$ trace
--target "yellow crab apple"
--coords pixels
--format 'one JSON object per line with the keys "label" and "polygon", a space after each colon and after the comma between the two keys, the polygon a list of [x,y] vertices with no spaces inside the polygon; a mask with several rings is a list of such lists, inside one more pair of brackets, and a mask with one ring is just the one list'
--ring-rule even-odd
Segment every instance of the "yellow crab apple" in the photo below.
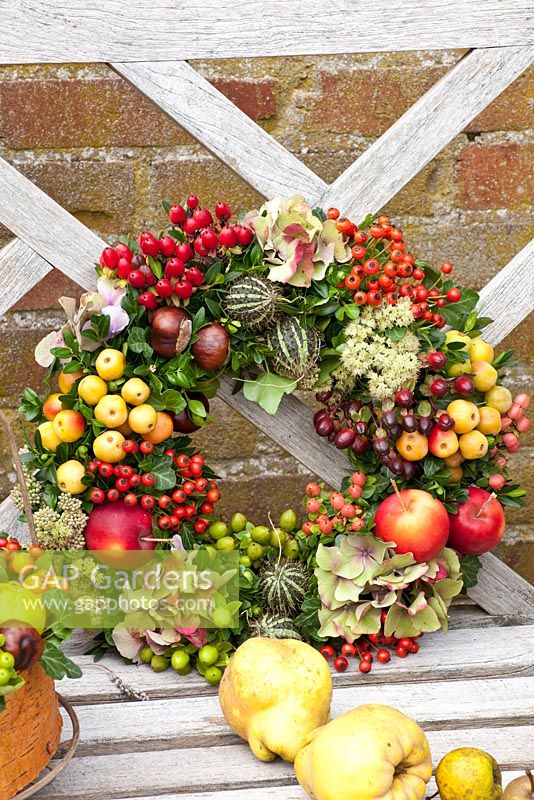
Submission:
{"label": "yellow crab apple", "polygon": [[101,397],[94,410],[94,415],[97,420],[105,425],[109,428],[116,428],[125,423],[128,418],[128,410],[125,402],[121,396],[112,394]]}
{"label": "yellow crab apple", "polygon": [[473,402],[462,399],[457,399],[448,404],[447,413],[451,416],[454,421],[454,431],[458,434],[464,434],[474,429],[478,424],[480,420],[480,415],[478,407]]}
{"label": "yellow crab apple", "polygon": [[54,393],[49,395],[46,399],[43,404],[43,414],[46,419],[50,421],[54,419],[57,414],[62,410],[62,405],[59,399],[61,394],[57,393]]}
{"label": "yellow crab apple", "polygon": [[488,441],[485,435],[478,430],[473,430],[460,436],[459,441],[459,445],[463,456],[468,460],[473,460],[481,458],[485,456],[488,450]]}
{"label": "yellow crab apple", "polygon": [[103,379],[107,381],[117,380],[123,376],[126,363],[126,359],[122,351],[111,348],[105,348],[98,356],[96,360],[95,365],[98,375]]}
{"label": "yellow crab apple", "polygon": [[471,368],[471,372],[474,385],[477,391],[486,392],[492,389],[496,385],[498,378],[497,370],[490,364],[485,361],[472,361]]}
{"label": "yellow crab apple", "polygon": [[157,419],[156,426],[148,433],[143,435],[143,439],[154,444],[158,444],[164,441],[173,435],[174,430],[172,417],[167,412],[157,412]]}
{"label": "yellow crab apple", "polygon": [[417,461],[425,458],[428,452],[428,438],[419,432],[403,432],[396,442],[396,448],[402,457],[409,461]]}
{"label": "yellow crab apple", "polygon": [[39,425],[37,429],[40,435],[42,444],[45,449],[55,452],[62,440],[58,436],[54,429],[53,421],[47,421]]}
{"label": "yellow crab apple", "polygon": [[495,353],[494,352],[494,348],[488,343],[484,341],[481,337],[473,338],[470,352],[470,358],[474,361],[484,361],[490,363],[493,361]]}
{"label": "yellow crab apple", "polygon": [[501,417],[499,412],[497,409],[487,406],[479,407],[480,419],[476,429],[487,435],[495,435],[501,432]]}
{"label": "yellow crab apple", "polygon": [[157,421],[157,413],[154,407],[145,403],[133,408],[130,412],[128,418],[128,423],[134,432],[141,434],[148,434],[156,427]]}
{"label": "yellow crab apple", "polygon": [[86,375],[80,382],[78,386],[78,394],[89,406],[94,406],[107,394],[108,388],[107,384],[102,378],[97,375]]}
{"label": "yellow crab apple", "polygon": [[471,348],[473,340],[467,335],[457,330],[451,330],[446,333],[445,339],[445,344],[448,345],[454,343],[460,342],[464,345],[461,349],[469,352]]}
{"label": "yellow crab apple", "polygon": [[145,403],[150,394],[150,387],[142,380],[140,378],[134,377],[125,382],[121,389],[121,394],[126,403],[135,406]]}
{"label": "yellow crab apple", "polygon": [[70,409],[66,409],[59,412],[55,417],[53,421],[54,431],[61,441],[71,443],[77,441],[84,433],[86,425],[85,419],[80,412]]}
{"label": "yellow crab apple", "polygon": [[512,393],[505,387],[496,385],[485,394],[485,401],[486,405],[497,410],[502,414],[506,413],[511,407],[513,403]]}
{"label": "yellow crab apple", "polygon": [[76,460],[70,460],[57,467],[57,487],[63,492],[71,494],[78,494],[84,491],[87,487],[81,482],[85,474],[85,468],[83,464]]}
{"label": "yellow crab apple", "polygon": [[93,445],[93,450],[95,457],[104,461],[111,463],[117,463],[124,459],[127,453],[122,449],[122,445],[125,440],[124,436],[118,430],[107,430],[95,438]]}
{"label": "yellow crab apple", "polygon": [[72,373],[67,373],[62,371],[58,374],[57,381],[59,389],[62,394],[67,394],[73,385],[77,381],[85,374],[80,370]]}
{"label": "yellow crab apple", "polygon": [[450,365],[447,370],[447,375],[451,377],[457,377],[462,374],[466,374],[471,372],[471,363],[470,359],[468,359],[463,361],[454,363]]}

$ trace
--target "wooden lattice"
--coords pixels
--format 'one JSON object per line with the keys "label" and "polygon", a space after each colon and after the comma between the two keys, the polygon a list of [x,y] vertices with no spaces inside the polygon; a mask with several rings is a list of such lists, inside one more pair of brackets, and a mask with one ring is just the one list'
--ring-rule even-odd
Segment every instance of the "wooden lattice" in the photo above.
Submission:
{"label": "wooden lattice", "polygon": [[[121,0],[0,0],[0,64],[35,63],[104,62],[138,89],[264,196],[299,193],[309,201],[325,206],[333,204],[357,219],[379,210],[486,107],[529,66],[533,57],[532,5],[525,0],[410,0],[378,0],[371,4],[353,0],[204,0],[201,10],[196,0],[131,0],[127,5]],[[194,70],[185,59],[274,56],[416,49],[473,48],[330,186],[249,118]],[[86,289],[94,287],[94,266],[105,243],[4,160],[0,158],[0,220],[17,237],[0,251],[0,311],[2,315],[55,266]],[[336,485],[347,472],[347,459],[314,436],[309,410],[293,397],[285,398],[275,419],[231,391],[230,381],[223,381],[219,396],[320,477]],[[529,243],[481,292],[480,309],[495,319],[486,337],[496,345],[528,315],[533,307],[534,242]],[[490,614],[533,614],[534,588],[492,555],[485,555],[478,585],[469,595]],[[17,513],[8,499],[0,507],[0,527],[14,527]]]}

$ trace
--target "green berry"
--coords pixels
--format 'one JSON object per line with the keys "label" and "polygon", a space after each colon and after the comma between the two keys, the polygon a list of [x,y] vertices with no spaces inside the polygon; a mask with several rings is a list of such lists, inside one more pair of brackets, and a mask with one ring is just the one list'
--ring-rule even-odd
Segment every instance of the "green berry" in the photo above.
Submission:
{"label": "green berry", "polygon": [[13,655],[8,652],[2,651],[0,654],[0,668],[8,670],[13,670],[15,663],[15,659]]}
{"label": "green berry", "polygon": [[264,549],[261,545],[256,542],[251,542],[247,548],[247,555],[251,562],[254,562],[263,557],[264,553]]}
{"label": "green berry", "polygon": [[193,664],[189,663],[182,669],[176,669],[176,673],[181,676],[184,676],[189,674],[192,670],[192,665]]}
{"label": "green berry", "polygon": [[243,556],[239,558],[239,563],[246,568],[250,568],[251,564],[251,559],[247,556]]}
{"label": "green berry", "polygon": [[223,673],[221,669],[217,667],[212,666],[206,670],[204,677],[208,683],[214,685],[218,685],[222,678]]}
{"label": "green berry", "polygon": [[299,545],[297,541],[293,539],[286,542],[283,548],[283,554],[286,558],[293,559],[298,558],[300,551]]}
{"label": "green berry", "polygon": [[146,647],[143,647],[140,653],[140,657],[142,662],[145,663],[150,663],[154,654],[150,647],[148,646],[144,646]]}
{"label": "green berry", "polygon": [[150,663],[152,668],[155,672],[162,672],[169,667],[169,660],[163,656],[157,655],[153,655]]}
{"label": "green berry", "polygon": [[177,671],[182,671],[189,666],[190,662],[190,658],[188,654],[183,650],[175,650],[172,655],[171,660],[171,664],[173,668]]}
{"label": "green berry", "polygon": [[235,513],[232,517],[230,521],[230,525],[231,529],[234,533],[239,533],[245,530],[247,523],[247,519],[245,515],[241,513]]}
{"label": "green berry", "polygon": [[262,545],[268,544],[271,536],[271,530],[265,526],[255,526],[251,531],[251,537],[253,541]]}
{"label": "green berry", "polygon": [[6,639],[5,640],[5,635],[0,633],[0,648],[1,648],[5,645]]}
{"label": "green berry", "polygon": [[272,547],[279,549],[287,542],[288,538],[287,532],[282,529],[278,528],[272,531],[269,542]]}
{"label": "green berry", "polygon": [[218,540],[228,535],[228,526],[223,521],[218,521],[211,524],[208,530],[208,532],[212,539]]}
{"label": "green berry", "polygon": [[227,608],[221,608],[217,608],[213,611],[212,618],[213,624],[218,628],[231,628],[234,623],[233,617]]}
{"label": "green berry", "polygon": [[218,661],[219,657],[219,653],[217,648],[215,645],[207,644],[200,649],[198,653],[198,659],[203,666],[209,667],[213,665]]}
{"label": "green berry", "polygon": [[235,539],[231,536],[224,536],[216,542],[216,549],[222,551],[231,551],[235,549]]}
{"label": "green berry", "polygon": [[297,516],[294,510],[288,509],[282,513],[280,520],[280,526],[284,531],[289,532],[293,531],[297,524]]}
{"label": "green berry", "polygon": [[4,686],[8,685],[11,679],[11,671],[8,670],[4,668],[0,668],[0,686]]}

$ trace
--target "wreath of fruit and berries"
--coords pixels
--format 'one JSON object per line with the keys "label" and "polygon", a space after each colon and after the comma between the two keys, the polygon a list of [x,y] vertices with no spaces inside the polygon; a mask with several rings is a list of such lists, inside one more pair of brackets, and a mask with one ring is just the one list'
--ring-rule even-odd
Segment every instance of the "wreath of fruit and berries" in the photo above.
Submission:
{"label": "wreath of fruit and berries", "polygon": [[[499,380],[514,358],[510,350],[497,355],[481,334],[491,320],[477,315],[477,292],[455,284],[449,261],[436,268],[412,255],[402,233],[385,214],[357,225],[334,209],[312,209],[300,198],[277,198],[233,221],[229,205],[217,202],[213,214],[192,194],[180,204],[163,203],[170,224],[156,235],[146,230],[137,240],[126,238],[103,250],[97,270],[97,291],[82,295],[79,305],[69,298],[60,298],[69,322],[38,344],[35,359],[47,369],[45,398],[27,388],[21,408],[27,420],[38,425],[22,456],[40,544],[47,548],[144,549],[177,547],[240,552],[240,603],[238,628],[219,626],[212,630],[136,631],[127,636],[104,632],[97,643],[96,653],[114,644],[128,658],[184,674],[194,666],[211,682],[217,683],[235,645],[250,635],[302,638],[317,643],[330,658],[333,644],[345,642],[334,666],[343,670],[347,656],[359,656],[361,672],[369,672],[373,660],[388,662],[390,647],[400,658],[417,651],[420,634],[446,628],[451,598],[476,581],[477,557],[498,543],[504,534],[503,505],[520,506],[525,491],[510,481],[506,463],[531,423],[523,414],[529,399],[523,392],[514,398]],[[248,400],[275,415],[284,394],[314,389],[319,407],[314,416],[316,432],[348,455],[346,481],[334,493],[312,482],[306,487],[303,519],[288,509],[278,524],[255,525],[238,512],[228,523],[215,519],[219,492],[215,477],[188,437],[211,420],[210,404],[222,375],[230,376]]]}

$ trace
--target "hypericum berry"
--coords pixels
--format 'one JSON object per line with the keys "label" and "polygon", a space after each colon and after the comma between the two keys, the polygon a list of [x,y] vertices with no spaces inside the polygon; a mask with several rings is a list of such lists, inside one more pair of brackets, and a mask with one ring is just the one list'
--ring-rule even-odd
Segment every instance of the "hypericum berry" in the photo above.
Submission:
{"label": "hypericum berry", "polygon": [[449,262],[443,262],[441,265],[440,269],[443,274],[450,274],[453,270],[453,265]]}
{"label": "hypericum berry", "polygon": [[306,485],[305,489],[305,493],[310,497],[317,497],[320,495],[321,491],[319,484],[311,482]]}
{"label": "hypericum berry", "polygon": [[122,279],[126,279],[132,270],[132,266],[131,261],[125,258],[119,258],[117,265],[117,276]]}
{"label": "hypericum berry", "polygon": [[187,213],[183,206],[176,204],[178,205],[172,205],[169,210],[169,216],[170,222],[174,225],[180,225],[184,222],[187,217]]}
{"label": "hypericum berry", "polygon": [[186,234],[191,235],[195,234],[198,228],[198,225],[196,221],[193,217],[188,217],[183,224],[182,227],[183,230]]}
{"label": "hypericum berry", "polygon": [[151,232],[147,231],[141,233],[139,239],[139,245],[141,250],[145,255],[154,256],[158,255],[160,251],[160,243],[154,236]]}
{"label": "hypericum berry", "polygon": [[176,245],[176,254],[177,258],[186,263],[193,258],[194,254],[193,250],[189,244],[184,242]]}
{"label": "hypericum berry", "polygon": [[407,414],[401,418],[401,425],[403,430],[408,433],[412,433],[417,430],[418,426],[417,418],[412,414]]}
{"label": "hypericum berry", "polygon": [[155,498],[149,495],[146,495],[141,498],[141,504],[142,508],[146,510],[150,510],[154,508],[156,504],[156,502]]}
{"label": "hypericum berry", "polygon": [[401,407],[410,408],[413,404],[414,399],[413,394],[411,390],[407,388],[399,389],[395,394],[395,403]]}
{"label": "hypericum berry", "polygon": [[322,654],[326,659],[330,659],[334,656],[335,652],[332,646],[330,645],[325,645],[320,648],[321,655]]}
{"label": "hypericum berry", "polygon": [[[419,432],[424,435],[428,435],[432,430],[434,426],[434,423],[431,417],[428,416],[424,416],[418,419],[418,426]],[[406,474],[405,472],[405,476],[408,477]]]}
{"label": "hypericum berry", "polygon": [[123,258],[129,261],[131,261],[133,257],[132,251],[129,246],[122,242],[120,242],[115,246],[115,250],[119,258],[119,259]]}
{"label": "hypericum berry", "polygon": [[390,660],[391,656],[390,651],[384,648],[379,650],[378,649],[376,656],[377,656],[377,660],[381,663],[388,663]]}
{"label": "hypericum berry", "polygon": [[450,430],[454,427],[455,423],[453,418],[447,413],[444,413],[439,416],[437,420],[437,424],[438,428],[444,431]]}
{"label": "hypericum berry", "polygon": [[200,236],[198,236],[194,241],[193,245],[194,249],[198,256],[203,257],[208,256],[210,251],[205,247]]}
{"label": "hypericum berry", "polygon": [[438,370],[443,369],[446,363],[447,358],[445,354],[438,351],[428,353],[427,360],[428,366],[434,369]]}
{"label": "hypericum berry", "polygon": [[137,288],[143,288],[147,285],[147,281],[144,272],[140,269],[134,269],[129,273],[128,277],[128,281],[132,287]]}
{"label": "hypericum berry", "polygon": [[157,306],[157,297],[151,292],[147,291],[140,294],[138,298],[139,305],[150,310],[154,310]]}
{"label": "hypericum berry", "polygon": [[186,270],[185,275],[185,279],[194,287],[198,287],[203,284],[204,280],[204,276],[202,272],[198,267],[194,266]]}
{"label": "hypericum berry", "polygon": [[465,396],[469,396],[473,394],[475,390],[474,382],[471,378],[466,375],[458,376],[454,382],[454,388],[458,394]]}
{"label": "hypericum berry", "polygon": [[166,257],[170,257],[174,255],[176,246],[175,240],[168,236],[163,236],[159,241],[159,248],[161,253]]}
{"label": "hypericum berry", "polygon": [[182,279],[177,282],[174,288],[175,293],[179,298],[183,299],[187,299],[192,296],[193,291],[193,287],[189,280]]}
{"label": "hypericum berry", "polygon": [[339,449],[345,449],[349,448],[352,444],[354,440],[356,434],[352,429],[348,428],[342,428],[336,435],[333,441],[335,447]]}
{"label": "hypericum berry", "polygon": [[316,431],[319,436],[324,437],[328,437],[333,433],[334,429],[334,423],[330,417],[322,417],[316,424]]}
{"label": "hypericum berry", "polygon": [[204,247],[209,251],[216,249],[218,245],[218,237],[216,232],[211,228],[205,228],[201,233],[201,240]]}
{"label": "hypericum berry", "polygon": [[447,300],[452,303],[457,302],[461,299],[461,292],[458,288],[452,288],[447,291]]}
{"label": "hypericum berry", "polygon": [[98,488],[93,488],[90,492],[90,499],[92,503],[98,504],[103,503],[105,499],[106,495],[102,489]]}
{"label": "hypericum berry", "polygon": [[253,238],[252,231],[248,228],[244,226],[240,225],[236,227],[236,231],[237,241],[239,245],[243,247],[247,247],[251,243]]}
{"label": "hypericum berry", "polygon": [[232,215],[231,209],[227,203],[221,202],[217,202],[215,206],[215,214],[218,219],[222,221],[229,219]]}
{"label": "hypericum berry", "polygon": [[199,201],[198,197],[195,195],[189,195],[186,200],[186,203],[189,209],[194,209],[198,207]]}
{"label": "hypericum berry", "polygon": [[343,494],[339,491],[331,494],[329,498],[330,504],[334,510],[340,511],[345,504],[345,499]]}
{"label": "hypericum berry", "polygon": [[106,247],[102,252],[100,260],[100,265],[111,270],[115,269],[118,263],[119,257],[115,249],[110,247]]}
{"label": "hypericum berry", "polygon": [[207,208],[202,207],[196,209],[193,214],[193,217],[197,223],[198,228],[206,228],[212,224],[213,218],[210,212]]}
{"label": "hypericum berry", "polygon": [[439,378],[432,382],[430,389],[431,393],[435,396],[440,397],[445,397],[449,390],[448,382],[443,379]]}
{"label": "hypericum berry", "polygon": [[231,248],[236,246],[237,242],[237,235],[233,227],[229,226],[222,229],[219,234],[219,244],[226,247]]}
{"label": "hypericum berry", "polygon": [[335,658],[333,663],[334,667],[337,672],[345,672],[348,667],[348,659],[343,656],[339,656]]}
{"label": "hypericum berry", "polygon": [[155,289],[158,295],[162,297],[168,297],[172,295],[174,291],[174,288],[171,282],[168,278],[163,278],[158,280],[155,286]]}

